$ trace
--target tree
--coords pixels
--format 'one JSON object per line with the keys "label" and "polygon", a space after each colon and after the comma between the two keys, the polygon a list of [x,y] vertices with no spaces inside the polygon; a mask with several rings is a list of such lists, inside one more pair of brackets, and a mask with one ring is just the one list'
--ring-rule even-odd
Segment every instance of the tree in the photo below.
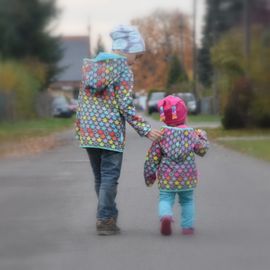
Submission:
{"label": "tree", "polygon": [[60,44],[60,39],[57,37],[52,37],[48,28],[48,24],[57,16],[58,12],[55,6],[55,0],[0,0],[0,56],[3,60],[8,59],[33,59],[33,62],[37,60],[46,65],[47,69],[47,83],[51,80],[58,71],[56,64],[61,58],[63,53]]}
{"label": "tree", "polygon": [[213,71],[213,67],[211,61],[210,50],[216,43],[222,35],[222,34],[241,22],[241,18],[243,9],[243,0],[207,0],[206,2],[207,8],[205,20],[205,25],[203,31],[202,45],[198,53],[198,75],[199,79],[204,86],[210,86],[212,82]]}
{"label": "tree", "polygon": [[184,70],[180,61],[177,55],[173,55],[172,60],[171,58],[171,63],[168,75],[167,86],[169,89],[174,86],[179,84],[182,82],[187,81],[188,78],[187,77],[185,70]]}
{"label": "tree", "polygon": [[[269,90],[270,80],[269,74],[270,68],[270,63],[268,59],[270,58],[270,50],[268,37],[269,29],[258,25],[251,28],[251,34],[253,38],[251,40],[249,61],[246,59],[243,47],[244,33],[238,28],[233,29],[221,38],[217,44],[213,47],[211,52],[213,65],[221,73],[217,82],[220,90],[221,103],[221,107],[224,118],[223,123],[226,128],[246,127],[250,125],[262,127],[270,127],[270,94]],[[248,62],[253,64],[248,66]]]}
{"label": "tree", "polygon": [[167,87],[168,75],[173,55],[178,55],[186,74],[190,77],[192,76],[192,33],[188,16],[185,15],[178,11],[164,11],[158,10],[149,15],[149,16],[132,20],[132,24],[137,25],[145,40],[146,46],[146,53],[134,67],[135,77],[136,78],[135,85],[138,88],[149,89],[153,88],[158,89],[163,89]]}
{"label": "tree", "polygon": [[97,55],[101,52],[102,52],[106,51],[105,46],[102,39],[101,35],[98,36],[97,44],[95,50],[95,55]]}

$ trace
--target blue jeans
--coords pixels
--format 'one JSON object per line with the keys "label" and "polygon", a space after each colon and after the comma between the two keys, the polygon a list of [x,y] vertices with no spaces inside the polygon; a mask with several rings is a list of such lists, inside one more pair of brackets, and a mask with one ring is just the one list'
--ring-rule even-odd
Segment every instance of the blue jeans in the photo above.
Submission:
{"label": "blue jeans", "polygon": [[173,207],[175,199],[176,194],[178,194],[179,202],[181,206],[181,219],[180,224],[182,228],[193,228],[194,226],[195,212],[194,195],[194,191],[192,190],[177,192],[173,192],[161,191],[160,189],[159,202],[159,214],[160,218],[164,217],[165,216],[173,216]]}
{"label": "blue jeans", "polygon": [[98,199],[97,213],[96,218],[102,220],[106,220],[112,218],[117,219],[118,211],[115,200],[116,199],[117,191],[118,180],[120,176],[121,167],[122,163],[123,153],[119,152],[101,149],[95,148],[86,148],[95,178],[95,189]]}

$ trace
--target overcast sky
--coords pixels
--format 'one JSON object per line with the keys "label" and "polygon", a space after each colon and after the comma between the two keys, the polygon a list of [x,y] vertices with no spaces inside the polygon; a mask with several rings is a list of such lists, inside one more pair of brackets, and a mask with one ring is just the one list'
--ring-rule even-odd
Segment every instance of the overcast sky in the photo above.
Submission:
{"label": "overcast sky", "polygon": [[[190,15],[192,14],[193,0],[115,0],[57,0],[57,6],[61,9],[61,13],[54,27],[54,32],[58,34],[69,35],[87,35],[87,25],[91,24],[91,35],[92,43],[95,46],[98,34],[101,34],[107,49],[110,49],[110,39],[108,34],[113,27],[119,24],[128,24],[131,19],[148,15],[156,9],[160,8],[168,10],[177,9],[185,13]],[[203,23],[203,18],[205,11],[205,0],[197,0],[197,13],[198,17],[197,22],[197,28],[198,36],[197,40],[200,40],[200,34]]]}

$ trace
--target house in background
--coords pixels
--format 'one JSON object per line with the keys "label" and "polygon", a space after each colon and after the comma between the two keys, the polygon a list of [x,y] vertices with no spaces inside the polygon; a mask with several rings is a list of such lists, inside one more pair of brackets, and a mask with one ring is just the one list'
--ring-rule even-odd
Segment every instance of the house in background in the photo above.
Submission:
{"label": "house in background", "polygon": [[64,95],[71,98],[77,98],[78,92],[80,86],[81,76],[81,72],[82,60],[86,57],[90,57],[90,43],[89,36],[63,36],[62,39],[63,56],[62,60],[58,64],[59,68],[63,69],[62,72],[57,75],[56,79],[50,86],[50,91],[53,96],[60,95]]}
{"label": "house in background", "polygon": [[59,61],[58,66],[62,70],[56,77],[53,83],[50,84],[48,90],[43,92],[38,96],[36,104],[36,108],[38,115],[42,117],[55,116],[55,111],[59,111],[59,107],[63,112],[63,108],[66,107],[66,110],[70,110],[70,107],[76,106],[81,80],[81,70],[83,58],[90,57],[90,43],[89,36],[63,36],[61,41],[61,45],[63,50],[63,58]]}

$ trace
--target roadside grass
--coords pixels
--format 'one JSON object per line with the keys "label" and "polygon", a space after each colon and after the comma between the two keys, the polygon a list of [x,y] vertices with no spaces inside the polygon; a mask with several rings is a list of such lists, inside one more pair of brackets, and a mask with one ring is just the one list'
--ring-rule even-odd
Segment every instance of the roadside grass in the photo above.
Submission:
{"label": "roadside grass", "polygon": [[246,139],[248,140],[238,140],[226,141],[218,142],[225,146],[229,148],[240,152],[246,154],[253,156],[257,158],[265,160],[270,162],[270,139],[250,140]]}
{"label": "roadside grass", "polygon": [[52,133],[64,130],[68,128],[71,128],[74,122],[74,117],[68,119],[60,118],[48,118],[31,120],[27,121],[27,120],[15,122],[0,122],[0,143],[10,142],[15,141],[19,141],[31,137],[38,137],[45,136]]}
{"label": "roadside grass", "polygon": [[[240,129],[226,130],[221,127],[217,128],[204,128],[207,132],[209,138],[213,140],[217,140],[218,138],[229,137],[252,137],[256,136],[257,137],[266,136],[270,136],[270,129]],[[239,141],[239,140],[240,139],[236,140]]]}
{"label": "roadside grass", "polygon": [[217,143],[229,148],[252,156],[263,160],[270,161],[270,129],[247,129],[229,130],[225,130],[222,128],[217,128],[213,129],[206,129],[209,139]]}

